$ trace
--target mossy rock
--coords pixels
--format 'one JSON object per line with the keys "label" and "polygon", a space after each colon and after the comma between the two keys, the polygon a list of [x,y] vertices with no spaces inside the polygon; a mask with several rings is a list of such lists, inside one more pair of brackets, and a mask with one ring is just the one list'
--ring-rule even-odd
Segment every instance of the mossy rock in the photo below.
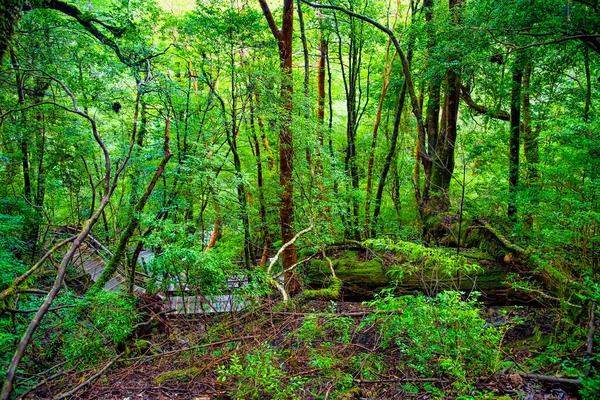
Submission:
{"label": "mossy rock", "polygon": [[152,380],[154,384],[160,384],[166,381],[173,381],[186,383],[192,381],[198,374],[202,373],[203,369],[198,367],[193,367],[185,369],[168,371],[161,374]]}

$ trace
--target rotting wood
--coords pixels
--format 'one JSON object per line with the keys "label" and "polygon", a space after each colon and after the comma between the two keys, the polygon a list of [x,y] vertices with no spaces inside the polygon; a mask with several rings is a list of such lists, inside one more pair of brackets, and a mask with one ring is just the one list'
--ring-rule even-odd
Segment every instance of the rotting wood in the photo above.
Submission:
{"label": "rotting wood", "polygon": [[533,374],[518,374],[523,378],[529,379],[533,379],[546,382],[559,383],[566,384],[581,385],[581,380],[574,378],[569,378],[557,376],[549,376]]}

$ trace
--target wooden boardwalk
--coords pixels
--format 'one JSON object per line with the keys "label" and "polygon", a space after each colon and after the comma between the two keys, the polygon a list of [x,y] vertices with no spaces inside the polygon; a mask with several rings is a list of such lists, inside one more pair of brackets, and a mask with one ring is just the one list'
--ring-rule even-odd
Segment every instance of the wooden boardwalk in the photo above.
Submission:
{"label": "wooden boardwalk", "polygon": [[[112,255],[108,250],[100,248],[94,244],[95,239],[91,238],[80,245],[77,255],[74,259],[73,266],[77,268],[82,268],[90,277],[92,281],[96,282],[100,277],[106,267],[108,261]],[[124,289],[127,282],[124,271],[124,266],[121,265],[117,272],[105,285],[103,289],[110,292],[118,290]],[[146,293],[142,286],[134,285],[134,294],[139,295]],[[136,274],[137,278],[139,279],[139,274]]]}
{"label": "wooden boardwalk", "polygon": [[[208,314],[239,311],[247,307],[250,302],[245,296],[230,294],[203,296],[192,295],[186,296],[174,296],[175,286],[171,285],[167,292],[157,294],[162,298],[165,309],[176,314]],[[73,267],[81,269],[87,273],[92,281],[96,282],[102,274],[112,254],[107,248],[90,235],[80,247],[72,263]],[[120,265],[115,274],[106,284],[103,289],[110,292],[121,290],[126,290],[127,281],[124,265]],[[230,278],[227,282],[230,291],[232,292],[248,284],[245,279]],[[154,253],[149,250],[145,250],[140,253],[138,263],[142,268],[154,258]],[[142,295],[147,291],[137,284],[133,287],[135,295]],[[140,282],[150,277],[136,270],[136,281]]]}

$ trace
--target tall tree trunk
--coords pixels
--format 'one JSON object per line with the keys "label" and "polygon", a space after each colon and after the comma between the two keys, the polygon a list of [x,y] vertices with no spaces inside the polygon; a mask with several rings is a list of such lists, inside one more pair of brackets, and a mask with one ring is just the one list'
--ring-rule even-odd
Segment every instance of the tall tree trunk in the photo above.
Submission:
{"label": "tall tree trunk", "polygon": [[509,151],[509,169],[508,180],[509,184],[508,193],[508,204],[507,215],[511,221],[516,222],[517,216],[517,193],[519,182],[519,168],[520,136],[521,102],[521,94],[524,66],[524,62],[522,55],[518,55],[515,60],[512,75],[511,103],[510,114],[510,128]]}
{"label": "tall tree trunk", "polygon": [[267,215],[264,193],[263,173],[261,153],[261,148],[256,131],[254,108],[252,101],[252,93],[250,96],[250,129],[252,133],[252,143],[257,166],[257,182],[259,199],[260,217],[261,222],[260,227],[263,250],[260,259],[259,265],[263,268],[266,264],[270,245],[270,241],[268,228]]}
{"label": "tall tree trunk", "polygon": [[[526,185],[531,188],[535,187],[537,182],[539,173],[537,167],[539,160],[538,131],[532,129],[531,120],[530,82],[533,68],[531,60],[528,58],[524,68],[522,87],[523,91],[522,100],[522,108],[523,120],[522,124],[524,153],[526,161]],[[533,215],[530,211],[524,218],[524,227],[527,232],[533,230]],[[533,193],[529,195],[535,195]]]}
{"label": "tall tree trunk", "polygon": [[454,149],[457,133],[457,128],[459,101],[460,80],[456,71],[448,71],[446,79],[446,94],[444,98],[444,107],[442,115],[442,126],[436,141],[433,159],[429,205],[430,210],[437,214],[447,212],[450,205],[448,194],[454,168]]}
{"label": "tall tree trunk", "polygon": [[[440,82],[435,73],[427,88],[429,92],[426,119],[429,157],[431,161],[429,172],[425,167],[425,184],[424,193],[420,209],[423,222],[424,236],[428,239],[432,238],[437,240],[439,236],[446,234],[446,230],[443,226],[439,216],[444,213],[448,212],[450,205],[449,190],[454,168],[454,151],[457,134],[457,128],[460,94],[460,74],[458,69],[452,67],[445,72],[444,89],[444,98],[442,110],[441,127],[438,121],[440,108]],[[461,4],[463,0],[450,0],[448,5],[455,24],[459,19],[457,6]],[[426,20],[430,23],[433,18],[432,10],[433,4],[432,0],[428,0],[423,4],[426,8]],[[429,42],[430,50],[436,45],[434,35],[430,33]],[[458,62],[460,56],[457,54],[452,57]]]}
{"label": "tall tree trunk", "polygon": [[[278,43],[281,75],[280,95],[281,99],[280,132],[279,136],[280,142],[280,185],[282,189],[281,195],[280,216],[282,235],[282,243],[289,243],[294,238],[293,171],[293,160],[294,154],[292,128],[292,104],[293,86],[292,63],[293,4],[293,0],[283,0],[283,17],[281,30],[278,29],[266,0],[259,0],[263,12],[273,34]],[[282,255],[282,261],[283,267],[286,271],[297,263],[296,247],[293,243],[286,247]],[[300,289],[300,282],[295,272],[289,270],[284,276],[286,289],[290,294],[297,293]]]}

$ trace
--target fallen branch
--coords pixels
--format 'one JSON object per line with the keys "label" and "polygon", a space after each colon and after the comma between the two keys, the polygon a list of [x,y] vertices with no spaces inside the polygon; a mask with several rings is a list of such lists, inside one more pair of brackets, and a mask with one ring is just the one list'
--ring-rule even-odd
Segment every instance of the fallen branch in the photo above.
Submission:
{"label": "fallen branch", "polygon": [[[36,309],[26,310],[22,310],[10,308],[6,308],[3,310],[14,314],[28,314],[38,312],[38,310]],[[67,308],[71,308],[76,307],[73,305],[61,305],[63,306],[58,306],[53,308],[49,308],[47,311],[49,312],[54,311],[56,311]]]}
{"label": "fallen branch", "polygon": [[387,383],[391,383],[414,382],[431,382],[444,383],[448,383],[452,382],[449,380],[438,378],[412,378],[406,377],[408,378],[384,379],[371,380],[357,379],[353,379],[353,381],[359,384],[368,384]]}
{"label": "fallen branch", "polygon": [[253,339],[257,337],[256,335],[250,335],[252,336],[247,336],[229,339],[219,341],[191,347],[187,348],[174,350],[151,355],[146,355],[124,359],[123,361],[131,361],[144,360],[151,359],[163,356],[175,354],[183,352],[195,350],[203,348],[215,346],[249,339]]}
{"label": "fallen branch", "polygon": [[[270,311],[272,312],[267,311],[266,314],[274,315],[297,316],[306,316],[313,315],[326,317],[329,316],[341,317],[339,316],[362,317],[374,314],[376,313],[372,311],[358,312],[334,313],[314,313],[292,312],[278,312]],[[398,311],[393,311],[394,313]]]}
{"label": "fallen branch", "polygon": [[0,304],[8,297],[16,292],[19,286],[30,276],[38,269],[42,266],[47,259],[57,250],[63,246],[71,242],[77,238],[77,235],[68,238],[58,243],[45,253],[43,257],[39,259],[37,263],[26,272],[15,280],[10,286],[0,293]]}
{"label": "fallen branch", "polygon": [[558,383],[567,384],[581,385],[581,380],[573,378],[568,378],[557,376],[549,376],[533,374],[519,374],[522,378],[533,379],[546,382]]}
{"label": "fallen branch", "polygon": [[54,400],[61,400],[66,398],[70,398],[73,394],[85,387],[89,385],[98,378],[112,365],[121,358],[124,353],[122,353],[108,363],[99,371],[86,380],[69,391],[54,398]]}
{"label": "fallen branch", "polygon": [[272,268],[279,258],[279,257],[286,248],[295,243],[296,240],[301,236],[307,233],[313,229],[313,225],[312,223],[309,227],[299,232],[289,241],[282,246],[278,251],[274,257],[270,259],[270,261],[269,265],[267,269],[267,274],[271,275],[271,272]]}
{"label": "fallen branch", "polygon": [[[284,250],[295,242],[302,235],[307,233],[313,229],[313,223],[309,227],[299,232],[289,241],[282,246],[278,251],[274,257],[270,259],[270,263],[267,269],[267,282],[276,289],[282,295],[282,300],[285,304],[289,300],[289,296],[283,285],[277,278],[279,275],[274,277],[270,274],[274,265],[277,261]],[[292,269],[294,267],[290,267],[288,271]]]}

